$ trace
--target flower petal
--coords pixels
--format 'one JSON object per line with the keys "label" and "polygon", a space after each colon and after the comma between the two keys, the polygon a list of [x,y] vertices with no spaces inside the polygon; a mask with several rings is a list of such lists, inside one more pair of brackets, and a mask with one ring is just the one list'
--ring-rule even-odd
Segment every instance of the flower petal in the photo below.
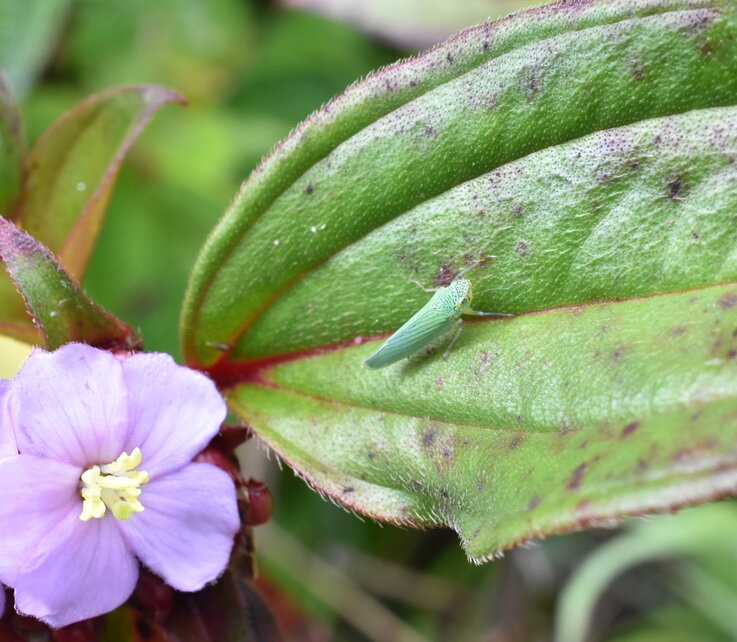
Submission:
{"label": "flower petal", "polygon": [[176,364],[169,355],[150,353],[133,355],[123,361],[123,373],[128,391],[130,436],[127,445],[127,452],[138,446],[144,458],[140,468],[147,471],[152,479],[182,467],[190,462],[196,454],[202,450],[217,432],[226,414],[225,403],[212,382],[202,374]]}
{"label": "flower petal", "polygon": [[224,471],[206,463],[193,463],[144,486],[140,499],[145,511],[136,514],[129,520],[119,524],[132,549],[144,564],[177,590],[194,592],[216,578],[224,571],[230,555],[234,536],[240,527],[234,483]]}
{"label": "flower petal", "polygon": [[0,458],[17,454],[17,449],[14,432],[8,413],[6,402],[7,392],[11,381],[0,379]]}
{"label": "flower petal", "polygon": [[14,588],[16,608],[19,612],[41,619],[53,627],[59,627],[106,613],[123,604],[133,592],[139,573],[138,565],[123,537],[114,518],[107,516],[101,519],[93,519],[87,522],[78,521],[78,528],[66,538],[58,542],[56,548],[48,554],[36,568],[19,576]]}
{"label": "flower petal", "polygon": [[68,344],[53,352],[37,349],[31,354],[14,379],[7,394],[7,401],[19,451],[23,453],[48,457],[85,467],[94,464],[104,464],[113,461],[121,454],[127,433],[127,401],[120,363],[111,353],[82,344]]}
{"label": "flower petal", "polygon": [[0,460],[0,580],[13,587],[19,574],[36,565],[56,544],[59,539],[67,536],[80,522],[78,518],[81,511],[81,500],[78,489],[80,470],[65,463],[33,456],[17,455]]}

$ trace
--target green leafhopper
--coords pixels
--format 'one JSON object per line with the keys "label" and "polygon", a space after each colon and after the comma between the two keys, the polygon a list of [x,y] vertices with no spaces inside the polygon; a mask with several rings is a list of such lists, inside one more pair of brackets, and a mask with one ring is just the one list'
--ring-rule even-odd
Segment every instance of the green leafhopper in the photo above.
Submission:
{"label": "green leafhopper", "polygon": [[461,277],[474,265],[463,270],[459,276],[447,286],[435,290],[430,300],[371,355],[365,361],[366,366],[374,369],[384,367],[411,355],[430,344],[452,328],[455,328],[455,333],[446,349],[444,358],[448,353],[461,331],[463,314],[478,316],[514,316],[510,314],[477,311],[471,308],[472,286],[470,280]]}

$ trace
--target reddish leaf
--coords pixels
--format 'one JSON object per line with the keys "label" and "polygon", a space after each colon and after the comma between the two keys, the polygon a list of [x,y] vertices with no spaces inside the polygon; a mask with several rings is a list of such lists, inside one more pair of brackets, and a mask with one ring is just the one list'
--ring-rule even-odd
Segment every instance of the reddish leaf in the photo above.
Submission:
{"label": "reddish leaf", "polygon": [[123,160],[133,144],[158,108],[169,102],[184,104],[184,99],[175,92],[153,84],[117,88],[91,96],[58,120],[38,142],[29,155],[21,220],[24,228],[58,255],[62,264],[72,277],[81,279],[101,226],[107,204]]}
{"label": "reddish leaf", "polygon": [[18,229],[15,225],[0,217],[0,257],[26,302],[29,312],[45,337],[46,348],[52,349],[72,341],[81,341],[94,346],[125,350],[136,348],[137,340],[130,327],[107,312],[89,299],[62,268],[51,252],[34,238]]}

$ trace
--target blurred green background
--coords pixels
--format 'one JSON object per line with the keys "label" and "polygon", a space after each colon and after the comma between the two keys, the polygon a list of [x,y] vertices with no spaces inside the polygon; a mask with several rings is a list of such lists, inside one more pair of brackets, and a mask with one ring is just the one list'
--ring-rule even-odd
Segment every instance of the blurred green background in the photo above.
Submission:
{"label": "blurred green background", "polygon": [[[20,103],[27,138],[32,143],[60,115],[88,95],[119,84],[159,83],[177,90],[190,100],[187,109],[169,105],[159,112],[125,161],[84,286],[94,299],[141,331],[147,349],[178,354],[178,316],[189,270],[206,236],[257,162],[300,121],[355,80],[460,28],[532,2],[469,0],[339,0],[287,0],[282,3],[245,0],[1,0],[0,5],[0,60]],[[254,440],[243,451],[244,475],[266,480],[276,499],[276,512],[270,525],[256,529],[256,543],[261,571],[316,622],[311,639],[360,640],[500,640],[551,640],[557,624],[561,641],[574,640],[591,617],[590,640],[737,640],[737,544],[733,543],[737,514],[731,502],[628,525],[624,531],[604,530],[553,538],[534,548],[514,551],[480,568],[467,563],[453,532],[418,532],[367,522],[319,498],[287,469],[282,470]],[[19,360],[18,352],[2,346],[0,374],[8,376]]]}

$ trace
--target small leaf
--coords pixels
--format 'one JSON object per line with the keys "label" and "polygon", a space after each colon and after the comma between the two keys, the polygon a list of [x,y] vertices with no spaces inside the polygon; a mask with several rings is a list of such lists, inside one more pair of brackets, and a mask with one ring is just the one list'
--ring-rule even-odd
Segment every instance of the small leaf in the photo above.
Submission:
{"label": "small leaf", "polygon": [[[353,509],[390,522],[454,527],[472,560],[482,560],[526,540],[735,493],[737,429],[737,266],[734,231],[737,223],[737,8],[731,0],[559,3],[468,30],[431,51],[371,75],[306,121],[252,175],[205,247],[192,276],[183,314],[183,347],[188,362],[209,372],[226,390],[231,407],[313,486]],[[494,256],[472,272],[475,310],[516,313],[517,318],[469,323],[446,361],[436,354],[370,372],[363,359],[429,299],[413,280],[429,287],[447,285],[464,266]]]}
{"label": "small leaf", "polygon": [[40,139],[29,155],[21,223],[26,230],[59,256],[62,264],[73,278],[81,279],[101,226],[108,201],[121,165],[129,150],[155,112],[163,105],[171,102],[184,104],[184,99],[173,91],[154,85],[143,85],[119,88],[91,96],[57,121]]}
{"label": "small leaf", "polygon": [[0,215],[9,215],[13,212],[19,198],[21,190],[22,168],[24,157],[24,141],[20,123],[20,118],[15,101],[4,78],[0,72]]}
{"label": "small leaf", "polygon": [[50,252],[32,237],[21,231],[8,221],[0,217],[0,257],[24,298],[30,313],[42,332],[48,349],[52,350],[70,341],[81,341],[94,346],[121,349],[131,349],[136,346],[137,340],[128,326],[105,311],[86,297],[79,287],[64,271]]}

